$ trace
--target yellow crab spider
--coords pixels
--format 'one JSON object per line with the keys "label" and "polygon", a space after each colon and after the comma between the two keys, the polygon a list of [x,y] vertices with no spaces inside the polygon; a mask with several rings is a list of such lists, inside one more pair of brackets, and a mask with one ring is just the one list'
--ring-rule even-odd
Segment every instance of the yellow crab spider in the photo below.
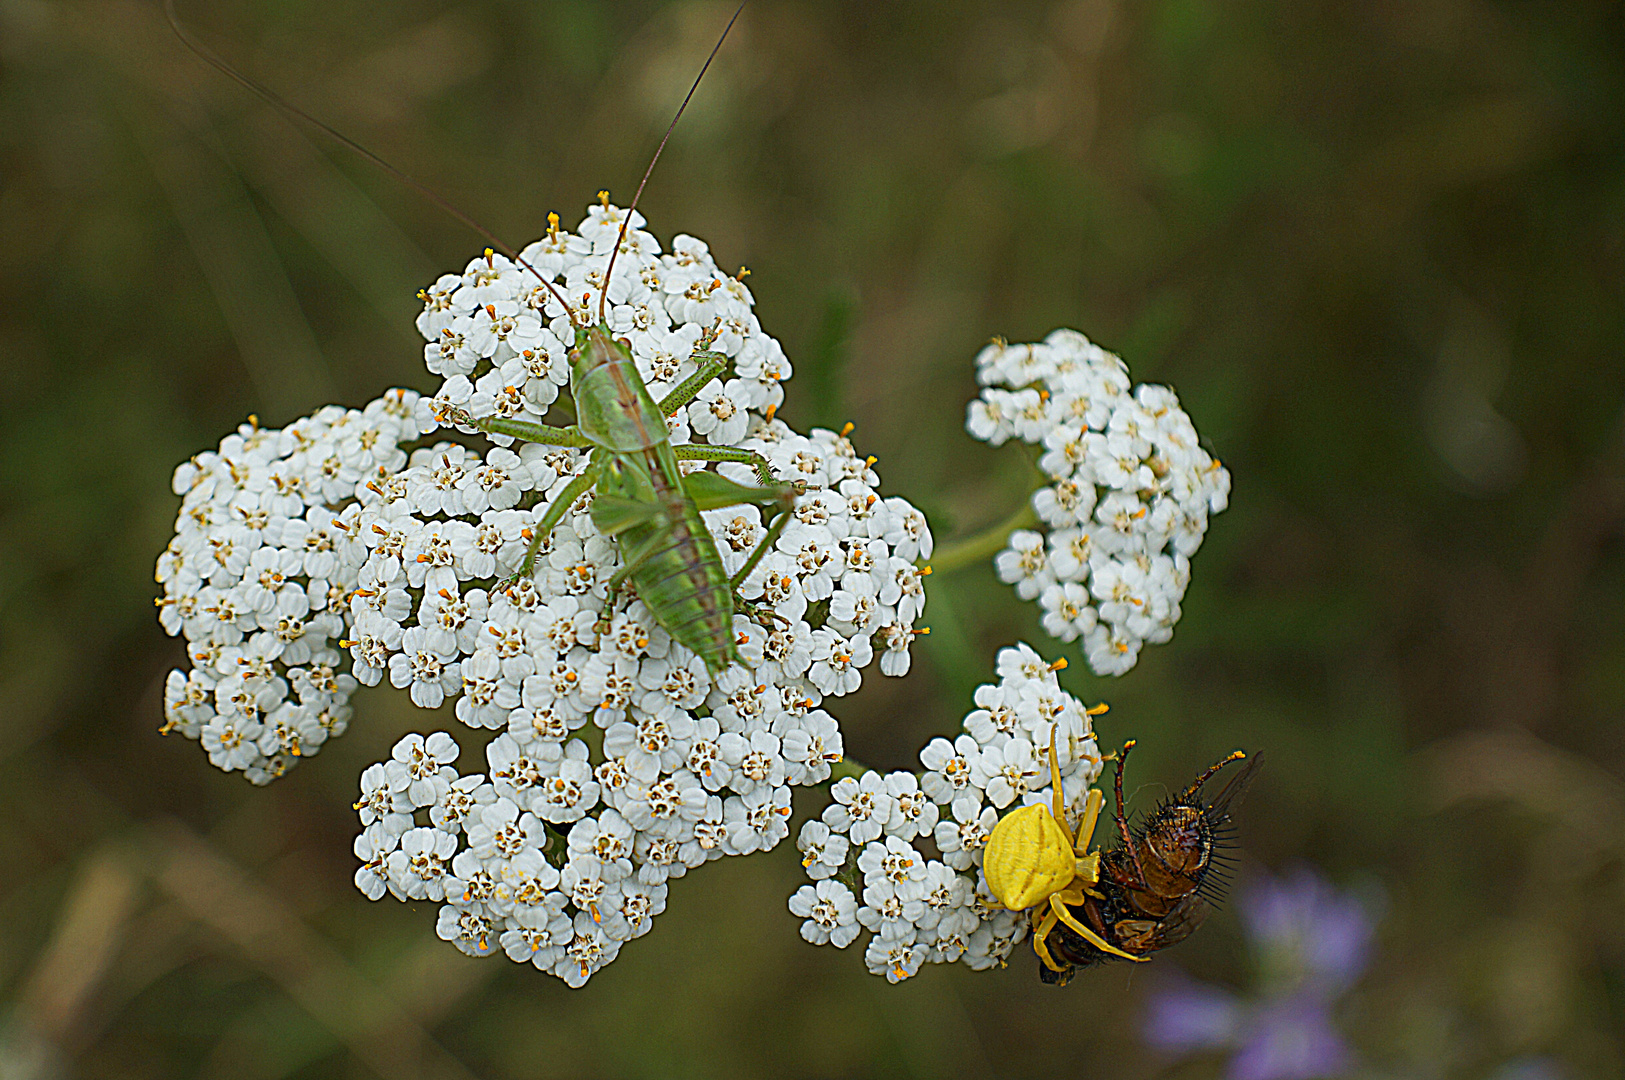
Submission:
{"label": "yellow crab spider", "polygon": [[1053,809],[1037,803],[1007,814],[996,825],[984,849],[983,871],[997,906],[1014,911],[1032,910],[1034,952],[1051,971],[1064,972],[1046,948],[1045,940],[1059,921],[1101,951],[1140,963],[1150,958],[1133,955],[1112,945],[1071,915],[1067,905],[1083,905],[1086,895],[1104,899],[1093,887],[1100,879],[1098,850],[1080,857],[1077,852],[1088,847],[1105,798],[1099,790],[1090,788],[1075,842],[1067,829],[1061,779],[1056,752],[1056,726],[1052,726],[1048,755],[1053,787]]}

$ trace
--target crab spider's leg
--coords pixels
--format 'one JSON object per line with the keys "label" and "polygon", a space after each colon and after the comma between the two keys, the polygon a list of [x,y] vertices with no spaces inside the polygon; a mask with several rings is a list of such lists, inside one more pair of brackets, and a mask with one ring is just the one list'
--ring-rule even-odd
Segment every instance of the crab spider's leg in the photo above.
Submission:
{"label": "crab spider's leg", "polygon": [[1048,755],[1052,781],[1053,807],[1052,813],[1064,836],[1067,831],[1061,776],[1058,765],[1056,742],[1058,724],[1052,724]]}
{"label": "crab spider's leg", "polygon": [[1074,918],[1056,893],[1050,897],[1052,913],[1046,917],[1046,921],[1057,918],[1092,945],[1103,952],[1136,962],[1144,962],[1152,959],[1147,956],[1135,956],[1108,943],[1093,931]]}
{"label": "crab spider's leg", "polygon": [[1091,787],[1088,792],[1083,816],[1074,846],[1075,869],[1076,878],[1083,880],[1089,885],[1097,884],[1100,879],[1100,852],[1087,853],[1104,799],[1103,793]]}
{"label": "crab spider's leg", "polygon": [[1076,851],[1086,851],[1098,822],[1098,817],[1104,801],[1104,794],[1097,789],[1092,788],[1088,791],[1083,817],[1080,823],[1074,847]]}
{"label": "crab spider's leg", "polygon": [[1044,916],[1038,927],[1034,930],[1033,943],[1035,952],[1048,969],[1062,974],[1066,969],[1056,962],[1049,952],[1044,942],[1056,922],[1056,915],[1052,912]]}

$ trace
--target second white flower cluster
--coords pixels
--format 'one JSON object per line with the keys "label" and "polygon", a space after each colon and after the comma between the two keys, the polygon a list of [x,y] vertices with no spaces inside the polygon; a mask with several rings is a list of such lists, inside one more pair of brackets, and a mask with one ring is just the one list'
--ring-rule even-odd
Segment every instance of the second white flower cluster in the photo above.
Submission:
{"label": "second white flower cluster", "polygon": [[838,781],[822,818],[805,823],[797,840],[811,884],[800,888],[789,900],[790,911],[803,919],[802,937],[815,944],[851,945],[865,930],[871,934],[864,956],[869,970],[895,983],[916,973],[921,964],[962,962],[976,970],[1000,964],[1029,930],[1025,914],[994,908],[981,871],[983,848],[1002,814],[1025,805],[1052,801],[1047,754],[1053,731],[1066,806],[1081,810],[1085,792],[1101,773],[1101,762],[1088,709],[1058,685],[1056,669],[1025,644],[1001,650],[997,659],[998,683],[980,686],[957,739],[934,738],[921,753],[922,772],[867,773]]}
{"label": "second white flower cluster", "polygon": [[1066,643],[1081,638],[1089,665],[1100,675],[1120,675],[1135,666],[1141,646],[1170,639],[1189,578],[1190,560],[1202,542],[1211,515],[1227,508],[1230,474],[1199,445],[1197,432],[1170,388],[1146,384],[1133,388],[1124,362],[1072,329],[1052,332],[1042,343],[1011,345],[996,341],[977,356],[978,380],[986,389],[968,407],[967,428],[973,436],[997,446],[1012,438],[1044,448],[1037,467],[1053,481],[1033,494],[1032,504],[1044,528],[1012,532],[1008,548],[995,559],[997,572],[1024,599],[1040,602],[1045,632]]}

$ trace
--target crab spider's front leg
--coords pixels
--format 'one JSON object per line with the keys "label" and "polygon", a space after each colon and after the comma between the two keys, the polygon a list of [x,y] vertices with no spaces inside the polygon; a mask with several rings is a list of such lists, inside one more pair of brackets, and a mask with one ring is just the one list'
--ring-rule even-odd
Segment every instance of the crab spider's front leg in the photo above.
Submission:
{"label": "crab spider's front leg", "polygon": [[1051,915],[1045,918],[1056,918],[1094,947],[1111,955],[1137,962],[1145,962],[1150,960],[1150,956],[1137,956],[1122,950],[1110,944],[1092,930],[1076,919],[1067,908],[1060,892],[1050,897]]}
{"label": "crab spider's front leg", "polygon": [[1056,924],[1057,916],[1052,911],[1045,914],[1034,929],[1033,934],[1033,940],[1034,950],[1046,967],[1055,972],[1064,974],[1066,968],[1056,962],[1050,953],[1045,942],[1049,934]]}
{"label": "crab spider's front leg", "polygon": [[1080,855],[1078,853],[1087,851],[1105,798],[1098,789],[1091,788],[1088,792],[1083,816],[1080,822],[1074,847],[1077,879],[1085,882],[1085,889],[1098,883],[1100,879],[1100,865],[1101,857],[1098,851]]}

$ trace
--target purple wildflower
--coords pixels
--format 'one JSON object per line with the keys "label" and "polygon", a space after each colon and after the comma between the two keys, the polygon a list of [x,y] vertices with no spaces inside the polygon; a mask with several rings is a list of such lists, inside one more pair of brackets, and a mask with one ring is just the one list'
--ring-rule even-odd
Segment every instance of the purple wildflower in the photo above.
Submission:
{"label": "purple wildflower", "polygon": [[1372,921],[1356,899],[1333,888],[1308,867],[1300,867],[1281,879],[1267,878],[1251,883],[1241,898],[1240,909],[1260,974],[1258,990],[1250,999],[1180,976],[1170,979],[1150,997],[1143,1030],[1147,1043],[1158,1050],[1181,1056],[1205,1051],[1234,1050],[1226,1075],[1232,1080],[1309,1080],[1346,1074],[1356,1062],[1352,1051],[1337,1030],[1331,1016],[1332,1003],[1358,979],[1368,961],[1373,931]]}

